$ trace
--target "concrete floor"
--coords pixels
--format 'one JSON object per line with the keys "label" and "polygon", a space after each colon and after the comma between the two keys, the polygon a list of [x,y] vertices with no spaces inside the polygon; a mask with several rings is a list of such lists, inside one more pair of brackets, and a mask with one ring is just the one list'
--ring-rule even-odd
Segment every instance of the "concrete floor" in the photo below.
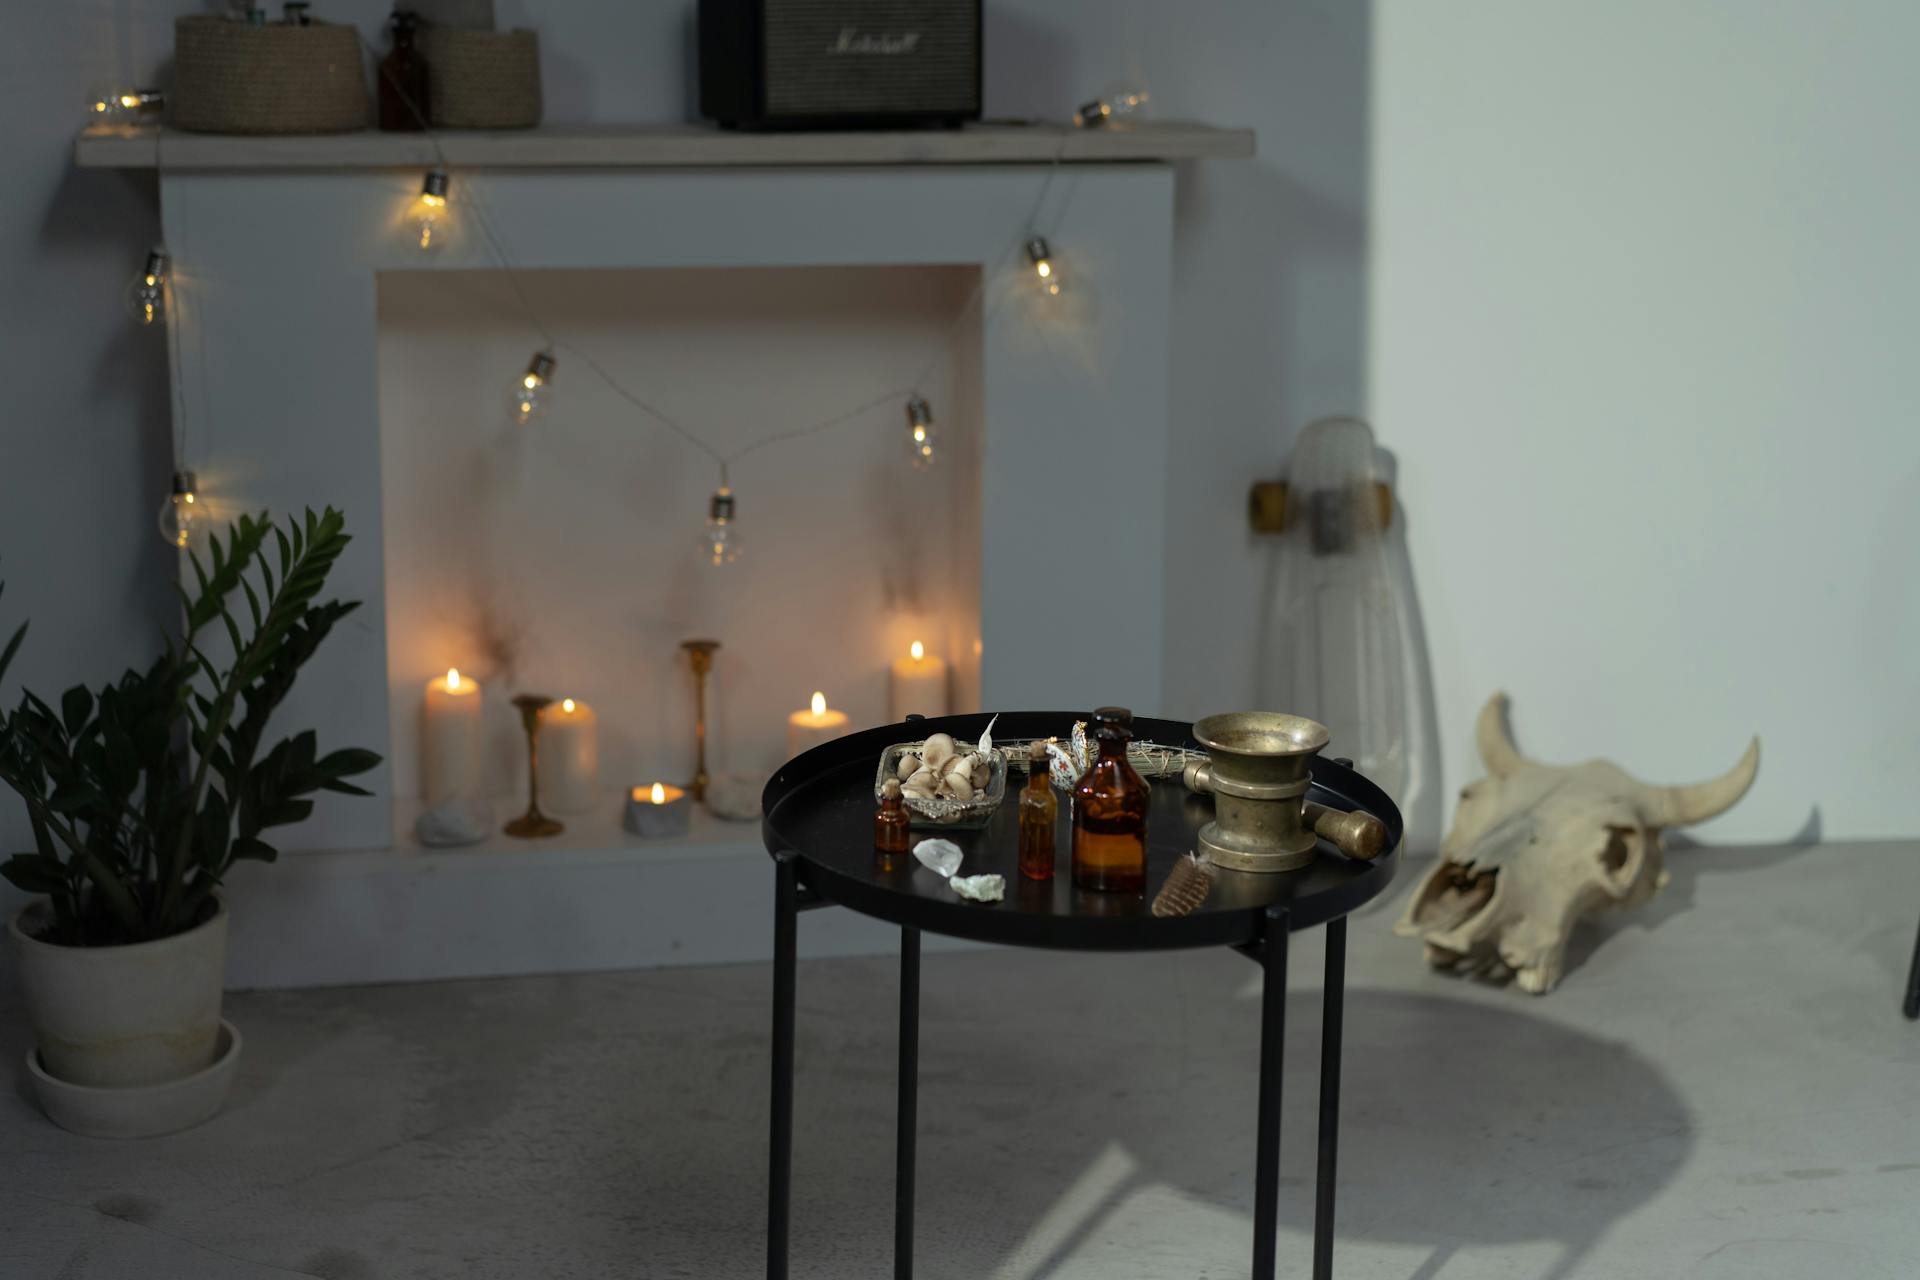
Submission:
{"label": "concrete floor", "polygon": [[[1350,1280],[1480,1280],[1600,1277],[1784,1280],[1914,1276],[1920,1262],[1920,1027],[1899,1018],[1896,1001],[1920,905],[1920,860],[1911,844],[1676,852],[1670,892],[1643,913],[1582,935],[1577,964],[1558,993],[1541,999],[1425,973],[1414,944],[1391,937],[1392,905],[1355,919],[1351,944],[1338,1274]],[[768,970],[746,966],[233,996],[228,1011],[248,1037],[241,1077],[225,1114],[196,1132],[139,1144],[84,1141],[50,1127],[18,1088],[0,1101],[0,1275],[9,1280],[186,1280],[755,1276],[762,1265]],[[1232,953],[1113,957],[981,951],[928,956],[924,984],[920,1276],[953,1280],[1244,1276],[1249,1242],[1258,975]],[[794,1275],[825,1280],[890,1275],[894,962],[884,958],[811,962],[801,969]],[[1282,1273],[1306,1274],[1320,978],[1319,934],[1296,943],[1287,1076]],[[0,998],[0,1049],[17,1064],[27,1036],[12,992]]]}

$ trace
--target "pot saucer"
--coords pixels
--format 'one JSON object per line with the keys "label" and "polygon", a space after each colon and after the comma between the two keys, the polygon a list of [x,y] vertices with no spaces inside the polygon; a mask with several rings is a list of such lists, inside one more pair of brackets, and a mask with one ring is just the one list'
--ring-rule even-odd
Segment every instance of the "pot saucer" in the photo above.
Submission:
{"label": "pot saucer", "polygon": [[49,1118],[61,1128],[87,1137],[124,1139],[162,1136],[196,1126],[215,1115],[225,1100],[235,1076],[243,1042],[235,1026],[223,1019],[220,1025],[215,1062],[189,1077],[156,1085],[113,1088],[78,1085],[59,1080],[45,1072],[36,1049],[28,1049],[27,1065],[35,1093]]}

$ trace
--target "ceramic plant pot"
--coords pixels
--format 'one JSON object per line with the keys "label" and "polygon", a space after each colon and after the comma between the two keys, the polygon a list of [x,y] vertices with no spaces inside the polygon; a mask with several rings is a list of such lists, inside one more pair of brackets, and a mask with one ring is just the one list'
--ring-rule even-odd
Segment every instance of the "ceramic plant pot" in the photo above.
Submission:
{"label": "ceramic plant pot", "polygon": [[223,901],[212,917],[189,931],[156,941],[119,946],[73,947],[50,944],[37,937],[51,919],[46,903],[30,905],[10,921],[9,932],[34,1029],[40,1066],[53,1078],[74,1085],[108,1089],[138,1088],[173,1083],[199,1074],[214,1064],[219,1050],[228,913]]}

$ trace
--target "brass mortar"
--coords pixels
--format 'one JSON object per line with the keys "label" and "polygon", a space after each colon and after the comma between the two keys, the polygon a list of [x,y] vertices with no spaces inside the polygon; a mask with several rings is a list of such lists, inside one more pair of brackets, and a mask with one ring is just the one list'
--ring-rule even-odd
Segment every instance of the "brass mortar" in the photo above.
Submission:
{"label": "brass mortar", "polygon": [[1254,711],[1212,715],[1193,724],[1194,738],[1208,751],[1209,761],[1190,764],[1184,772],[1188,788],[1215,796],[1215,820],[1204,825],[1198,835],[1198,844],[1216,866],[1251,872],[1281,872],[1299,869],[1315,860],[1316,832],[1303,821],[1303,798],[1310,785],[1310,761],[1330,741],[1328,728],[1308,718],[1283,713]]}

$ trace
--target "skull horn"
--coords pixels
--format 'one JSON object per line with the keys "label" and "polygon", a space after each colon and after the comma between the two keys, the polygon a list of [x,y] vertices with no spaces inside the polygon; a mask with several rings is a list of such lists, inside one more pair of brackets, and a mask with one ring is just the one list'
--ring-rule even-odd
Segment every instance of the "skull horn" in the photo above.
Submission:
{"label": "skull horn", "polygon": [[1492,695],[1481,711],[1477,726],[1477,743],[1479,751],[1490,775],[1497,778],[1510,775],[1528,763],[1518,751],[1506,723],[1507,696],[1502,692]]}
{"label": "skull horn", "polygon": [[1646,788],[1640,803],[1647,825],[1658,827],[1680,826],[1700,822],[1724,812],[1743,797],[1756,777],[1759,760],[1759,742],[1756,736],[1733,769],[1717,778],[1686,786]]}

